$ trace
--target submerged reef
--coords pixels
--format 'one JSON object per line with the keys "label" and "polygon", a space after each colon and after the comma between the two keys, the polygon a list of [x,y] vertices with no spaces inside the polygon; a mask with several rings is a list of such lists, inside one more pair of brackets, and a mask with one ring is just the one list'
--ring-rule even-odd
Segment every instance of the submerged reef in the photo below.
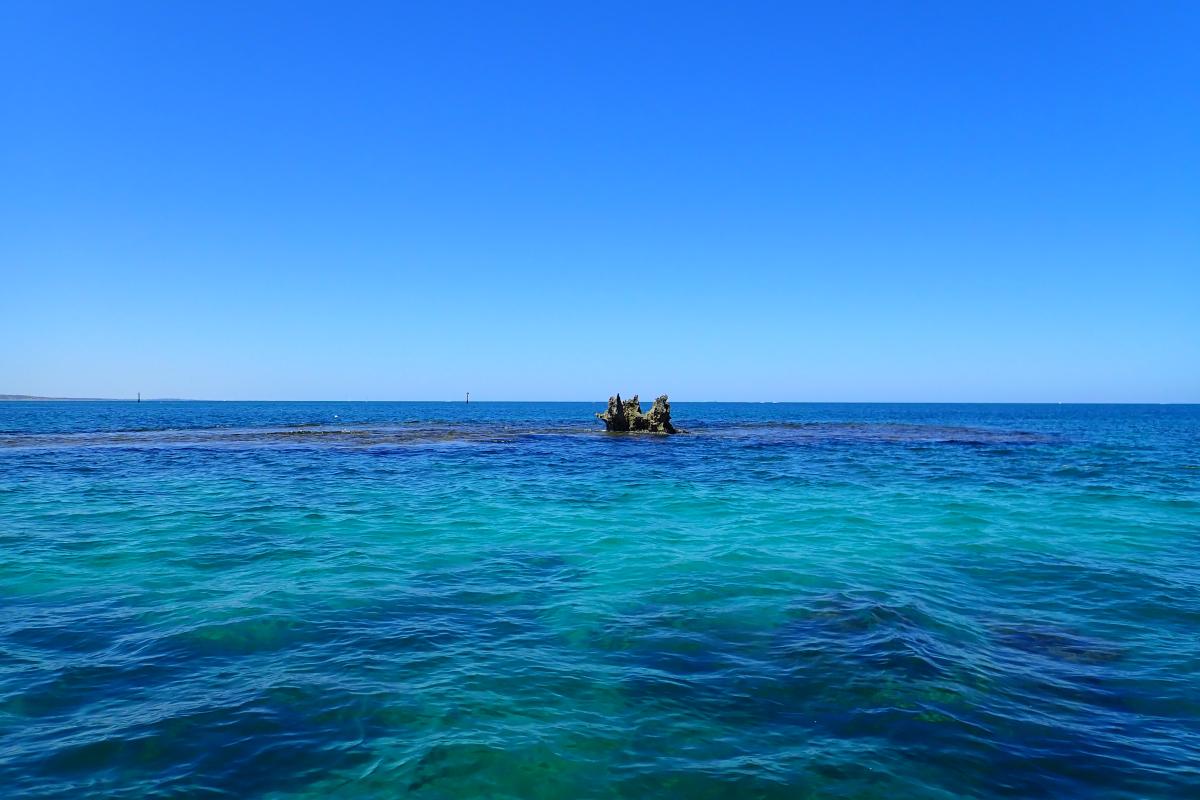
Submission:
{"label": "submerged reef", "polygon": [[672,434],[677,433],[670,420],[670,407],[667,395],[662,395],[656,398],[649,412],[643,414],[637,394],[624,402],[618,394],[609,398],[607,410],[602,413],[597,413],[596,417],[604,421],[606,430],[612,432],[648,432]]}

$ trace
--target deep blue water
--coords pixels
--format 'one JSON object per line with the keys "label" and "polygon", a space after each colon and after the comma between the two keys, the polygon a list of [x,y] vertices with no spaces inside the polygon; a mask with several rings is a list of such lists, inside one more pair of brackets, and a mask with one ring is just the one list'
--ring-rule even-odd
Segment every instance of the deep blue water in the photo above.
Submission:
{"label": "deep blue water", "polygon": [[673,404],[680,437],[603,435],[592,415],[601,403],[0,403],[0,786],[7,797],[821,798],[1200,798],[1200,406]]}

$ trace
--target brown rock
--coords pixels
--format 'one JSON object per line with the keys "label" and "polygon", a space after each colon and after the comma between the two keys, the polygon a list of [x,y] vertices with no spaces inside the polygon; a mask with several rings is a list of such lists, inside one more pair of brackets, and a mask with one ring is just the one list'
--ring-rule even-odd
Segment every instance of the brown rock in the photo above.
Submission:
{"label": "brown rock", "polygon": [[596,417],[604,421],[607,432],[649,432],[673,434],[677,432],[670,422],[670,406],[666,395],[659,396],[648,413],[642,414],[637,394],[624,402],[618,394],[609,398],[607,410],[602,413],[597,413]]}

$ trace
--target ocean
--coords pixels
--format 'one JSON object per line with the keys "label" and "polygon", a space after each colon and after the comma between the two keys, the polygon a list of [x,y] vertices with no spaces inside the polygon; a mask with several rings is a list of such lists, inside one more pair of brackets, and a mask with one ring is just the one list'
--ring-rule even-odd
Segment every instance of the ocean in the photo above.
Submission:
{"label": "ocean", "polygon": [[0,786],[9,798],[1101,798],[1200,798],[1200,406],[803,404],[673,403],[679,436],[605,434],[593,415],[604,403],[0,402]]}

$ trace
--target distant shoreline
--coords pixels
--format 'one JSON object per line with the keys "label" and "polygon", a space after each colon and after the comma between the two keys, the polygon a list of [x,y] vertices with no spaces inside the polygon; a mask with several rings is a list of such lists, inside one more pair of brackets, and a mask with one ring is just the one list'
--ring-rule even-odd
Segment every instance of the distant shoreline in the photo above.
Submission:
{"label": "distant shoreline", "polygon": [[168,401],[179,402],[192,402],[185,398],[110,398],[88,397],[53,397],[11,394],[0,394],[0,402],[135,402],[164,402]]}
{"label": "distant shoreline", "polygon": [[0,401],[58,401],[69,402],[92,401],[102,401],[111,400],[111,398],[77,398],[55,397],[49,397],[26,395],[0,394]]}

